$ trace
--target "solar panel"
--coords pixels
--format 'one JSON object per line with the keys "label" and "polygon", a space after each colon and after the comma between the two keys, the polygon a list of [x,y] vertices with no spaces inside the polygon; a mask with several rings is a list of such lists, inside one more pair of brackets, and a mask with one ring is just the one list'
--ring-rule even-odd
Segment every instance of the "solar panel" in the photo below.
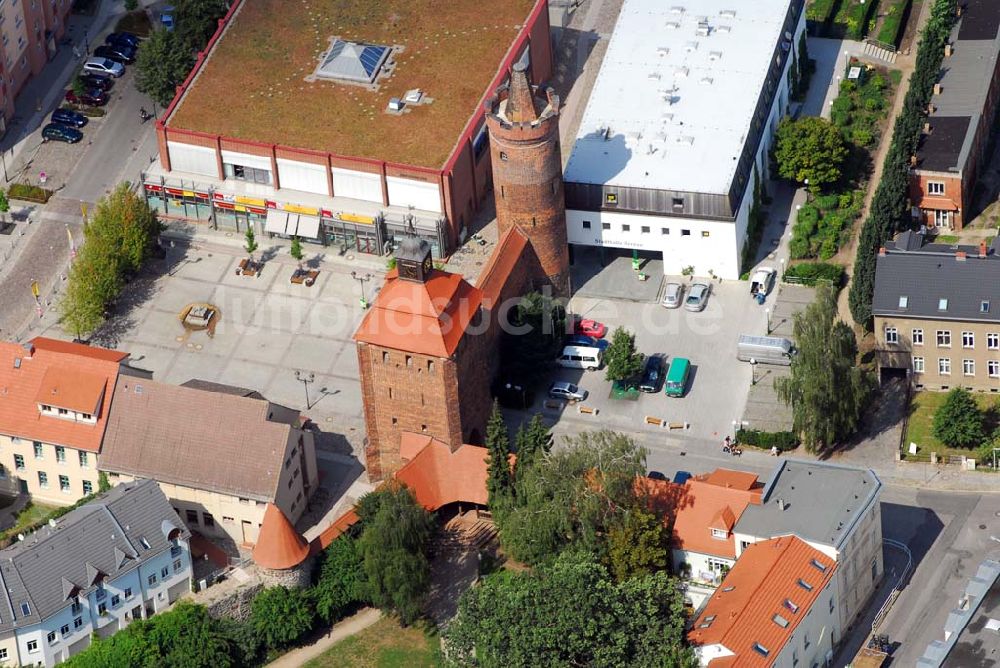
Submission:
{"label": "solar panel", "polygon": [[387,49],[381,46],[365,46],[360,56],[361,63],[367,75],[371,78],[377,70]]}
{"label": "solar panel", "polygon": [[367,83],[371,83],[377,76],[382,66],[388,57],[390,48],[386,46],[348,42],[339,39],[334,41],[329,51],[323,59],[316,72],[317,76],[332,79],[342,79]]}

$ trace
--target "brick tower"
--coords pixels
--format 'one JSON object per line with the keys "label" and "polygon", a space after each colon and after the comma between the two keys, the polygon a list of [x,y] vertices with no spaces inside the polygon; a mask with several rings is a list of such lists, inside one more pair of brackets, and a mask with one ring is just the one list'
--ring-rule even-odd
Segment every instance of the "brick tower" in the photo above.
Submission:
{"label": "brick tower", "polygon": [[[509,83],[500,87],[486,103],[486,120],[490,135],[494,193],[500,238],[512,227],[519,227],[531,242],[542,268],[557,295],[569,296],[569,260],[561,154],[559,140],[559,98],[551,88],[532,87],[528,79],[526,66],[519,63],[513,66]],[[537,97],[544,92],[545,98]]]}

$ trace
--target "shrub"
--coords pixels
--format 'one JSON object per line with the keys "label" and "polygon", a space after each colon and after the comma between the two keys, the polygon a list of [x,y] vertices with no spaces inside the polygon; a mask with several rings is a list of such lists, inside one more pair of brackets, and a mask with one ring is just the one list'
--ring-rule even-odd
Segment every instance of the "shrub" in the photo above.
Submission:
{"label": "shrub", "polygon": [[826,211],[837,208],[841,197],[837,194],[829,194],[827,195],[823,195],[815,198],[814,205],[823,211]]}
{"label": "shrub", "polygon": [[836,240],[832,238],[825,238],[821,244],[818,255],[821,260],[827,260],[833,257],[838,252],[838,245]]}
{"label": "shrub", "polygon": [[859,146],[867,148],[873,146],[875,137],[874,134],[869,128],[861,127],[856,127],[852,129],[851,136],[851,141]]}
{"label": "shrub", "polygon": [[800,236],[798,233],[794,233],[789,245],[789,251],[792,259],[801,259],[809,257],[811,252],[809,237]]}
{"label": "shrub", "polygon": [[786,271],[784,276],[786,280],[790,278],[796,279],[795,282],[814,287],[819,281],[831,282],[836,286],[840,284],[843,274],[843,267],[836,264],[821,262],[804,262],[792,265]]}
{"label": "shrub", "polygon": [[783,452],[793,450],[798,446],[798,439],[794,433],[789,431],[775,432],[768,432],[759,430],[745,429],[741,429],[737,431],[736,439],[739,444],[743,444],[763,449],[769,450],[773,447],[777,447],[779,451]]}
{"label": "shrub", "polygon": [[831,113],[830,118],[833,124],[840,128],[843,128],[849,125],[852,119],[853,103],[849,97],[843,96],[838,96],[831,106]]}
{"label": "shrub", "polygon": [[815,206],[808,204],[804,204],[796,215],[796,224],[794,228],[803,230],[806,235],[811,235],[816,228],[819,221],[819,211]]}
{"label": "shrub", "polygon": [[967,390],[960,388],[954,388],[948,394],[943,404],[935,413],[933,420],[933,433],[936,438],[946,445],[953,447],[971,448],[981,445],[986,437],[984,427],[984,417],[971,393]]}
{"label": "shrub", "polygon": [[42,203],[46,203],[53,194],[53,192],[39,186],[21,183],[12,184],[7,192],[10,199],[16,199]]}

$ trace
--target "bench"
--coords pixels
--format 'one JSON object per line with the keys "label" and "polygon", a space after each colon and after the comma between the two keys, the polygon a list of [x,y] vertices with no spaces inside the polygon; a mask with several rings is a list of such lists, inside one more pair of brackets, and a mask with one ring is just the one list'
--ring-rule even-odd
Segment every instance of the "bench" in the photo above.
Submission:
{"label": "bench", "polygon": [[681,429],[687,429],[688,427],[687,423],[683,422],[671,422],[667,425],[670,430]]}
{"label": "bench", "polygon": [[651,425],[659,427],[663,427],[666,422],[662,419],[654,416],[650,416],[646,415],[645,418],[645,424]]}
{"label": "bench", "polygon": [[580,414],[595,415],[599,414],[599,409],[582,405],[578,405],[578,411]]}
{"label": "bench", "polygon": [[319,270],[311,270],[297,269],[291,274],[290,282],[294,284],[302,284],[310,288],[314,283],[319,274]]}

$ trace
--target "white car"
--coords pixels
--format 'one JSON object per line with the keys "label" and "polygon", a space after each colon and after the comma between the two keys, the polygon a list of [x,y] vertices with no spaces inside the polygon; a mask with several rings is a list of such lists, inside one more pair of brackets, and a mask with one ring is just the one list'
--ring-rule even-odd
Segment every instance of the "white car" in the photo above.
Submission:
{"label": "white car", "polygon": [[759,295],[766,297],[773,287],[775,281],[776,271],[770,267],[759,267],[752,275],[750,282],[750,294],[755,297]]}
{"label": "white car", "polygon": [[666,284],[661,304],[667,308],[676,308],[680,307],[683,301],[684,287],[679,283],[671,282]]}
{"label": "white car", "polygon": [[83,68],[84,72],[94,73],[117,78],[121,77],[125,72],[125,67],[121,64],[106,58],[95,57],[89,59],[84,63]]}

